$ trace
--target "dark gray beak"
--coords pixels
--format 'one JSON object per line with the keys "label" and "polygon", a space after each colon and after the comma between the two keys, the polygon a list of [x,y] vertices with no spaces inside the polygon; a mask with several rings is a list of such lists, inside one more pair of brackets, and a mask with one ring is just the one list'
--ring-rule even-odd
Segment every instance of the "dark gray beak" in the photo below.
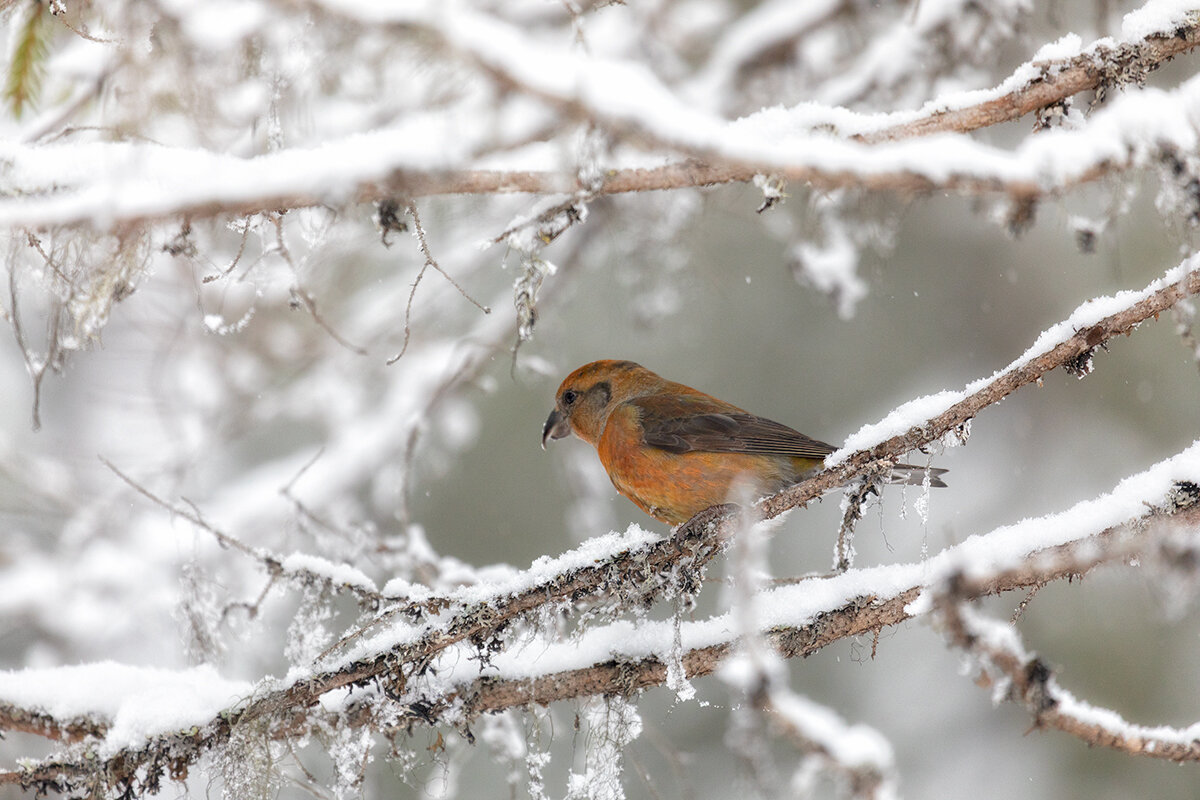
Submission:
{"label": "dark gray beak", "polygon": [[560,439],[568,436],[571,432],[570,424],[565,416],[556,409],[549,414],[543,429],[541,444],[545,450],[547,439]]}

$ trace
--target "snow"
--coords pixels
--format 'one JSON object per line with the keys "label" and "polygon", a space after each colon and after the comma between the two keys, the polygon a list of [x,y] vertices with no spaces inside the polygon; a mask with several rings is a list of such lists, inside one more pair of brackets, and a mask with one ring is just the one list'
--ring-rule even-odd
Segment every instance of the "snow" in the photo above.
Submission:
{"label": "snow", "polygon": [[186,35],[199,47],[219,53],[241,47],[245,39],[258,31],[267,20],[267,8],[263,4],[240,2],[236,0],[210,0],[204,3],[181,2],[172,0],[168,4],[172,13],[181,15],[181,26]]}
{"label": "snow", "polygon": [[113,57],[112,50],[102,42],[85,39],[75,39],[70,45],[50,56],[51,62],[47,69],[76,80],[96,80],[106,71],[111,68]]}
{"label": "snow", "polygon": [[959,391],[945,390],[908,401],[894,409],[880,421],[866,424],[848,437],[842,447],[826,458],[825,466],[835,466],[856,451],[868,449],[895,436],[902,434],[942,413],[972,393],[967,389]]}
{"label": "snow", "polygon": [[[1083,501],[1064,511],[1036,518],[1028,518],[981,535],[975,535],[929,560],[926,586],[934,587],[952,575],[961,574],[970,579],[982,578],[1018,566],[1026,556],[1039,550],[1073,542],[1145,515],[1148,507],[1166,503],[1177,481],[1196,481],[1200,476],[1200,439],[1180,453],[1122,481],[1109,493],[1093,499]],[[909,606],[910,613],[921,613],[928,610],[931,597],[927,591]]]}
{"label": "snow", "polygon": [[[589,539],[576,548],[556,557],[543,556],[535,560],[528,569],[520,571],[504,565],[487,570],[472,570],[463,585],[438,595],[454,607],[488,604],[549,583],[561,576],[605,561],[622,552],[640,550],[659,540],[660,536],[632,522],[623,533],[613,532]],[[425,628],[407,624],[406,618],[393,618],[377,628],[372,627],[357,641],[340,652],[337,659],[322,663],[321,668],[332,668],[365,658],[416,638]],[[428,589],[402,581],[390,581],[385,587],[385,593],[390,597],[418,602],[431,596]],[[293,669],[288,676],[289,681],[299,680],[311,674],[311,667]],[[443,652],[443,659],[456,660],[459,654],[451,649],[449,656]]]}
{"label": "snow", "polygon": [[830,709],[792,692],[778,692],[771,698],[774,708],[783,715],[807,738],[821,744],[835,761],[851,768],[868,768],[883,769],[890,768],[894,762],[893,750],[886,738],[876,730],[866,725],[849,725],[838,715]]}
{"label": "snow", "polygon": [[595,565],[621,552],[638,550],[660,539],[661,535],[646,530],[636,523],[630,523],[624,532],[613,532],[588,539],[576,548],[556,557],[542,556],[535,560],[528,569],[513,574],[506,580],[491,582],[487,585],[463,587],[449,595],[452,600],[465,603],[475,603],[506,595],[520,593],[562,575]]}
{"label": "snow", "polygon": [[108,720],[109,726],[101,756],[125,747],[138,747],[151,737],[207,724],[222,710],[233,708],[252,693],[251,683],[222,678],[212,666],[204,665],[185,670],[174,670],[122,664],[109,661],[92,664],[0,672],[0,701],[47,713],[60,720],[92,716]]}
{"label": "snow", "polygon": [[839,316],[843,320],[852,318],[857,304],[867,296],[867,284],[857,273],[860,251],[840,225],[828,233],[828,241],[821,245],[810,242],[801,242],[793,248],[793,256],[803,277],[820,291],[834,298]]}
{"label": "snow", "polygon": [[987,651],[1008,653],[1022,663],[1027,663],[1032,659],[1032,655],[1026,651],[1014,625],[982,615],[971,606],[963,606],[958,609],[971,634],[977,638],[981,647]]}
{"label": "snow", "polygon": [[592,698],[585,706],[582,715],[587,724],[588,732],[586,743],[584,772],[572,772],[568,775],[566,800],[624,800],[625,795],[620,780],[623,764],[621,757],[622,748],[642,733],[643,724],[636,708],[626,697],[613,696]]}
{"label": "snow", "polygon": [[1085,724],[1097,726],[1129,740],[1150,739],[1191,747],[1200,739],[1200,722],[1184,728],[1175,728],[1168,726],[1145,726],[1127,722],[1117,713],[1109,709],[1097,707],[1079,699],[1060,687],[1056,685],[1054,695],[1059,713],[1079,720]]}
{"label": "snow", "polygon": [[737,19],[717,44],[707,62],[705,70],[686,91],[700,103],[708,102],[711,98],[724,96],[727,92],[727,82],[733,79],[740,68],[779,44],[789,42],[799,33],[809,28],[824,17],[840,8],[841,0],[810,0],[804,3],[797,3],[792,0],[774,0],[762,4]]}
{"label": "snow", "polygon": [[[870,147],[811,131],[832,121],[843,134],[866,133],[923,115],[989,99],[1026,83],[1040,70],[1033,62],[990,91],[942,96],[917,112],[865,116],[817,104],[768,109],[732,123],[681,98],[642,66],[543,47],[517,29],[463,8],[450,15],[423,4],[361,4],[338,0],[322,0],[325,8],[360,20],[420,25],[487,68],[509,77],[533,96],[553,103],[581,105],[605,125],[645,131],[666,148],[780,169],[806,169],[866,176],[908,172],[940,183],[953,175],[1048,185],[1070,183],[1106,161],[1124,165],[1142,149],[1168,143],[1188,152],[1195,149],[1196,135],[1191,120],[1200,104],[1200,77],[1168,94],[1150,90],[1124,95],[1094,116],[1084,131],[1058,131],[1032,138],[1012,152],[957,136],[940,136]],[[131,217],[166,215],[208,204],[267,203],[278,197],[307,197],[313,203],[349,201],[362,186],[377,184],[396,170],[473,169],[478,131],[455,114],[410,113],[390,128],[248,158],[201,149],[136,143],[86,142],[34,146],[0,141],[8,182],[19,188],[20,199],[0,203],[0,225],[11,226],[90,222],[102,226]],[[1126,19],[1126,35],[1170,30],[1183,16],[1185,4],[1157,3]],[[559,163],[553,149],[526,150],[534,159],[513,169],[555,170]],[[1039,51],[1038,58],[1074,53],[1079,41],[1065,37]],[[922,4],[921,18],[936,12]]]}
{"label": "snow", "polygon": [[1065,61],[1083,53],[1083,45],[1082,40],[1077,34],[1067,33],[1054,42],[1046,43],[1039,48],[1027,64],[1033,65],[1039,62]]}
{"label": "snow", "polygon": [[1197,10],[1194,0],[1151,0],[1139,8],[1126,14],[1122,20],[1121,31],[1122,38],[1128,42],[1156,35],[1168,35],[1184,21],[1195,17]]}
{"label": "snow", "polygon": [[[755,596],[757,629],[807,625],[820,616],[866,596],[882,602],[914,587],[925,587],[921,595],[905,609],[916,616],[930,611],[932,596],[950,576],[960,575],[977,580],[1017,566],[1031,554],[1047,548],[1083,540],[1113,526],[1145,516],[1148,504],[1163,503],[1178,480],[1200,481],[1200,440],[1180,453],[1122,481],[1113,491],[1058,513],[1025,520],[973,536],[923,562],[904,563],[853,570],[828,578],[772,588]],[[492,658],[486,671],[462,652],[444,652],[437,662],[448,683],[463,685],[485,673],[511,680],[529,679],[610,661],[632,661],[655,657],[668,662],[675,621],[622,620],[592,628],[569,641],[549,641],[539,637],[513,646]],[[725,643],[734,638],[739,627],[733,611],[702,620],[681,622],[679,630],[680,647],[687,651]]]}
{"label": "snow", "polygon": [[[1183,452],[1121,482],[1111,493],[1080,503],[1065,511],[1008,525],[950,547],[923,563],[906,563],[855,570],[826,579],[781,586],[759,593],[755,601],[758,630],[805,625],[821,615],[867,595],[881,602],[914,586],[927,587],[921,597],[907,607],[910,614],[922,614],[930,609],[930,594],[950,575],[963,574],[970,578],[992,575],[1016,565],[1035,551],[1085,538],[1146,513],[1147,504],[1161,503],[1177,481],[1200,479],[1200,444],[1198,440]],[[42,710],[61,720],[91,715],[111,720],[104,747],[109,750],[138,745],[154,735],[206,724],[220,712],[234,707],[253,692],[249,683],[222,678],[210,665],[175,671],[105,662],[94,664],[0,673],[0,700],[22,707]],[[466,643],[439,653],[431,673],[447,686],[467,683],[486,673],[518,681],[614,660],[634,660],[655,656],[666,661],[677,624],[680,646],[686,651],[728,642],[738,627],[733,611],[700,621],[620,621],[592,628],[568,641],[531,636],[492,657],[486,666],[469,657]],[[459,599],[483,602],[649,542],[655,538],[634,524],[624,533],[599,537],[560,557],[541,559],[507,586],[465,587]],[[838,758],[846,763],[886,763],[886,745],[864,730],[849,727],[796,697],[786,702],[786,712],[818,738],[844,748]],[[355,654],[359,658],[425,634],[426,627],[391,621],[388,632],[359,645]],[[356,579],[355,571],[308,558],[288,557],[295,567],[324,572],[344,583]],[[1015,639],[998,625],[986,635],[998,637],[995,644],[1013,649]],[[328,698],[329,707],[341,707],[348,695],[341,689]],[[306,678],[310,670],[296,668],[287,676],[286,684]]]}
{"label": "snow", "polygon": [[[454,120],[444,115],[416,115],[394,129],[353,135],[312,148],[298,148],[247,159],[195,148],[171,147],[141,143],[96,142],[32,146],[0,140],[0,158],[8,162],[7,179],[38,188],[61,184],[79,186],[76,192],[60,197],[22,200],[30,204],[30,219],[45,213],[66,222],[94,221],[102,226],[107,219],[159,214],[169,209],[180,209],[212,202],[234,203],[261,199],[266,195],[299,195],[332,202],[351,199],[347,195],[357,183],[384,179],[390,171],[404,167],[434,169],[461,161],[466,151]],[[17,203],[9,203],[8,214],[18,214]]]}
{"label": "snow", "polygon": [[826,466],[838,465],[856,451],[869,449],[886,440],[920,426],[988,385],[1001,376],[1016,370],[1074,336],[1079,331],[1089,328],[1103,319],[1130,307],[1167,286],[1177,284],[1193,271],[1200,268],[1200,253],[1186,259],[1141,290],[1125,290],[1114,295],[1092,298],[1079,305],[1066,319],[1041,332],[1029,348],[1006,366],[993,374],[976,380],[957,391],[945,390],[909,401],[894,409],[880,421],[867,424],[848,437],[842,447],[826,458]]}
{"label": "snow", "polygon": [[303,573],[325,579],[335,586],[349,587],[371,593],[376,591],[375,583],[362,571],[348,564],[338,563],[307,553],[295,552],[283,559],[281,565],[284,571],[292,574]]}

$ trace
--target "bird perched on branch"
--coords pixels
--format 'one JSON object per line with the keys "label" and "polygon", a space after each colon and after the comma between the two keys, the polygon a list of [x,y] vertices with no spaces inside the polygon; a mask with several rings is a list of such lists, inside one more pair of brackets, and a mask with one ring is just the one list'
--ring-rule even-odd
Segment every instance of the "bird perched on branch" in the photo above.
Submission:
{"label": "bird perched on branch", "polygon": [[[773,494],[815,472],[836,448],[687,386],[667,380],[631,361],[602,360],[584,365],[568,375],[557,390],[555,407],[544,424],[541,444],[573,434],[594,446],[616,489],[643,510],[662,521],[676,526],[710,506],[730,502],[730,491],[743,488],[756,497]],[[946,471],[903,464],[894,466],[890,483],[922,484],[928,473],[930,486],[946,486],[939,476]]]}

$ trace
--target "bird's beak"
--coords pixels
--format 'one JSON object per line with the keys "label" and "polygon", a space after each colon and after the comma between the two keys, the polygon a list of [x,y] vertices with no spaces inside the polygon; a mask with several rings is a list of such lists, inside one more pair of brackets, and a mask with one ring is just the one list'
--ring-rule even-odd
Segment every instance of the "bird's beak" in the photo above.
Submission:
{"label": "bird's beak", "polygon": [[548,439],[560,439],[568,436],[571,432],[570,421],[556,409],[551,412],[544,425],[541,442],[542,448],[544,451]]}

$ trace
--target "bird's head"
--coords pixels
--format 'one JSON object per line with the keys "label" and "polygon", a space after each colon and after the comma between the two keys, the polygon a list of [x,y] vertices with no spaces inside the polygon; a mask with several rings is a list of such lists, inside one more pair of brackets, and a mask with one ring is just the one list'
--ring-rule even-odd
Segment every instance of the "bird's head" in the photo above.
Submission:
{"label": "bird's head", "polygon": [[611,411],[617,404],[649,392],[663,381],[656,374],[631,361],[615,360],[600,360],[581,366],[565,378],[557,390],[555,408],[550,414],[543,428],[542,445],[544,449],[547,440],[564,438],[572,432],[592,445],[596,445]]}

